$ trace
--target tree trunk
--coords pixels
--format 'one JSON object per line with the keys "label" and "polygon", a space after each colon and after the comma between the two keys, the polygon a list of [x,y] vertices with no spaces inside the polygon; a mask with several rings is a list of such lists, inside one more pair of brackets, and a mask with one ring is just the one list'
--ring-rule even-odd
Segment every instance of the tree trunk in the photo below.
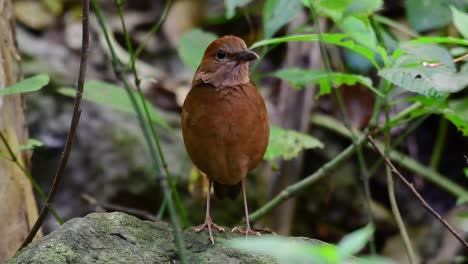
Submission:
{"label": "tree trunk", "polygon": [[[26,236],[37,217],[37,210],[30,182],[21,170],[19,166],[12,161],[13,158],[7,146],[8,145],[21,166],[28,169],[28,155],[24,152],[20,152],[19,146],[26,143],[27,137],[27,126],[25,121],[23,100],[21,95],[14,95],[0,96],[0,131],[7,143],[0,141],[0,234],[0,263],[2,263],[14,254],[19,247]],[[13,65],[15,61],[19,62],[20,58],[15,45],[12,26],[14,26],[11,0],[0,0],[0,89],[10,86],[18,79],[13,74]]]}

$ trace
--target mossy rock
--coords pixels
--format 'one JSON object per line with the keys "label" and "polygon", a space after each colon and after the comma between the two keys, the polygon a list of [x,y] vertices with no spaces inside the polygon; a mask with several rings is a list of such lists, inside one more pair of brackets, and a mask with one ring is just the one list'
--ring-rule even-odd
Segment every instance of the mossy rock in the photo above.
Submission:
{"label": "mossy rock", "polygon": [[[112,213],[92,213],[85,217],[72,219],[53,232],[42,239],[31,244],[7,262],[8,264],[19,263],[23,264],[30,263],[56,264],[61,263],[166,263],[178,263],[178,259],[174,245],[171,225],[164,222],[155,222],[143,221],[135,217],[123,213],[116,212]],[[241,235],[229,232],[215,233],[216,242],[214,246],[208,241],[207,232],[200,234],[195,233],[193,227],[183,230],[183,235],[187,251],[189,263],[276,263],[273,259],[267,256],[249,254],[227,247],[226,243],[229,239],[241,237]]]}

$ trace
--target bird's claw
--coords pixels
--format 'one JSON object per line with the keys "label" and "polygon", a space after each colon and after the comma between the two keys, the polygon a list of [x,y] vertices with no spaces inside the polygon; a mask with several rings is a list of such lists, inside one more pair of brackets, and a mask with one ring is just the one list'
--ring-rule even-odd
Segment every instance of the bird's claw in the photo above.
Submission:
{"label": "bird's claw", "polygon": [[223,227],[219,226],[213,222],[211,218],[206,218],[204,223],[195,229],[196,234],[197,233],[201,232],[207,228],[209,232],[209,239],[212,244],[214,244],[214,238],[212,234],[212,228],[216,229],[219,232],[223,232],[225,231]]}
{"label": "bird's claw", "polygon": [[261,233],[253,230],[250,228],[246,228],[245,230],[239,227],[235,227],[230,231],[234,233],[239,233],[247,235],[245,236],[250,235],[261,236]]}

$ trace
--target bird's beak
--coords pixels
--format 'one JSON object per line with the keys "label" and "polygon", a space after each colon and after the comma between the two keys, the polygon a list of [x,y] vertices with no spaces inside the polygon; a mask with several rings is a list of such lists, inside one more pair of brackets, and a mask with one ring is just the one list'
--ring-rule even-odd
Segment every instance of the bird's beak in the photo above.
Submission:
{"label": "bird's beak", "polygon": [[243,51],[236,56],[236,60],[240,62],[247,62],[255,60],[260,58],[255,52],[248,50],[244,50],[246,51]]}

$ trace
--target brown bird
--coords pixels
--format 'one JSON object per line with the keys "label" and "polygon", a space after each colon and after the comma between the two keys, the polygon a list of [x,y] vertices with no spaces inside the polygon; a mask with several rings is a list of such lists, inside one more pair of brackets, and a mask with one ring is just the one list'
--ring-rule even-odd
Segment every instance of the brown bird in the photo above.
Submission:
{"label": "brown bird", "polygon": [[209,183],[206,207],[206,216],[204,224],[197,228],[195,232],[200,232],[207,228],[209,232],[209,240],[213,243],[212,227],[221,232],[225,230],[213,222],[210,213],[210,191],[213,184],[215,193],[221,199],[225,196],[235,199],[242,188],[246,220],[246,230],[236,227],[231,231],[247,234],[261,235],[251,229],[248,218],[248,210],[245,186],[247,173],[255,168],[261,161],[268,145],[269,131],[268,117],[264,101],[254,85],[249,78],[249,62],[259,58],[255,52],[248,50],[244,41],[237,37],[228,35],[214,41],[207,47],[201,63],[196,72],[192,82],[192,87],[185,100],[182,112],[182,127],[184,142],[189,155],[196,167],[207,175]]}

